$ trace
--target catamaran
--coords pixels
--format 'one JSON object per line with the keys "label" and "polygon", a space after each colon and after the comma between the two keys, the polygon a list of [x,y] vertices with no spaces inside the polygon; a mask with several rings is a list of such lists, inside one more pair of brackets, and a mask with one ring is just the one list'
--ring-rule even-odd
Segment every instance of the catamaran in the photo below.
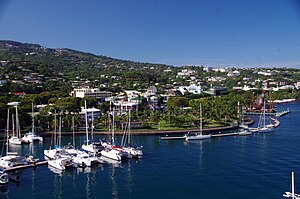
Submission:
{"label": "catamaran", "polygon": [[210,133],[209,135],[203,135],[203,134],[202,130],[203,132],[202,116],[202,105],[200,102],[200,131],[198,132],[189,132],[185,135],[184,136],[185,140],[188,141],[193,140],[197,140],[210,139],[211,137]]}
{"label": "catamaran", "polygon": [[41,141],[42,143],[43,139],[43,138],[35,134],[34,118],[33,102],[32,104],[32,130],[27,133],[23,136],[21,140],[23,141],[21,142],[27,142],[31,143],[35,141]]}
{"label": "catamaran", "polygon": [[86,142],[80,147],[84,150],[89,153],[91,153],[95,155],[96,155],[103,149],[98,145],[94,144],[93,142],[89,140],[89,135],[88,130],[89,126],[88,125],[87,113],[87,109],[86,100],[85,102],[85,118],[86,128],[85,126],[86,132]]}

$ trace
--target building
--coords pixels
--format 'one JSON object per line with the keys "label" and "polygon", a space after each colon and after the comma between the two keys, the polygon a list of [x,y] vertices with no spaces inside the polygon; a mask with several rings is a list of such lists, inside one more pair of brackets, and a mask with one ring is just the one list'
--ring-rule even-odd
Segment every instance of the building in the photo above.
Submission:
{"label": "building", "polygon": [[182,93],[183,96],[186,92],[193,94],[200,94],[202,93],[202,89],[200,85],[198,87],[196,84],[192,84],[189,86],[180,86],[178,90]]}
{"label": "building", "polygon": [[100,100],[101,101],[105,101],[105,97],[106,98],[112,97],[112,93],[107,91],[101,91],[97,88],[90,88],[86,87],[88,88],[78,88],[73,90],[70,94],[73,97],[83,98],[86,97],[94,97]]}

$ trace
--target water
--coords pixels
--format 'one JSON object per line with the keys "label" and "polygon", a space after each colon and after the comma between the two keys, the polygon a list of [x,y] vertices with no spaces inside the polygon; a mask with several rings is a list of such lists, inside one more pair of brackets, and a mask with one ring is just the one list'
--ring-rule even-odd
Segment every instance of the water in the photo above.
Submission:
{"label": "water", "polygon": [[[142,136],[136,138],[136,142],[144,146],[144,157],[140,160],[128,160],[117,166],[106,164],[84,172],[73,170],[66,172],[62,176],[52,173],[46,165],[33,169],[29,168],[22,171],[20,184],[9,183],[6,187],[1,188],[0,198],[18,199],[23,198],[61,198],[65,199],[82,198],[92,199],[97,198],[146,198],[198,198],[213,199],[217,198],[228,199],[251,199],[282,198],[282,192],[290,190],[291,171],[295,171],[296,191],[300,192],[300,152],[299,148],[300,138],[300,103],[280,104],[278,109],[291,109],[291,113],[279,119],[281,124],[274,133],[266,134],[257,134],[245,137],[230,137],[214,138],[210,140],[187,142],[180,140],[164,141],[158,136]],[[32,151],[37,154],[41,155],[44,148],[49,148],[49,138],[44,140],[44,145],[36,145],[32,148],[25,146],[16,150],[26,153]],[[64,143],[71,142],[71,137],[63,137]],[[78,137],[77,142],[83,141],[85,137]]]}

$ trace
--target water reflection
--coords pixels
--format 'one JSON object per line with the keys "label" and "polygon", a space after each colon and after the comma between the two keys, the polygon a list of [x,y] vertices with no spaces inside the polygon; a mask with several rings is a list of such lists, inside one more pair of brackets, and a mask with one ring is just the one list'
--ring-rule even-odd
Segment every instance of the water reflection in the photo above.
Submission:
{"label": "water reflection", "polygon": [[[53,194],[54,198],[56,198],[61,199],[62,197],[62,176],[60,175],[55,175],[54,178],[54,190]],[[51,170],[50,167],[49,169]]]}
{"label": "water reflection", "polygon": [[95,191],[94,191],[96,187],[96,172],[95,170],[91,170],[91,172],[86,174],[86,184],[85,188],[86,192],[86,198],[89,199],[96,198],[95,193]]}
{"label": "water reflection", "polygon": [[6,184],[4,185],[0,185],[0,198],[3,199],[1,198],[5,199],[8,199],[9,197],[8,193],[9,193],[8,185]]}

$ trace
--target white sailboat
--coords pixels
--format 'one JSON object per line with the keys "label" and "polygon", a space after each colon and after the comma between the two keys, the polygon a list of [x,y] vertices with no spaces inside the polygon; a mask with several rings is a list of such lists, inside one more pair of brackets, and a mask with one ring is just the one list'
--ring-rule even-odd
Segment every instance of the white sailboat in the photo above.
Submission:
{"label": "white sailboat", "polygon": [[126,128],[123,135],[121,144],[123,149],[124,150],[133,157],[136,158],[141,158],[143,154],[142,150],[142,146],[138,147],[133,147],[132,142],[132,136],[130,131],[131,123],[131,110],[129,110],[128,115],[128,123],[127,125],[128,131],[126,131]]}
{"label": "white sailboat", "polygon": [[260,117],[259,123],[258,125],[259,133],[266,133],[273,132],[274,130],[274,128],[272,126],[266,125],[266,116],[265,101],[264,102],[263,111]]}
{"label": "white sailboat", "polygon": [[[9,144],[16,145],[20,145],[22,144],[22,140],[20,138],[20,128],[18,116],[18,109],[16,104],[15,108],[16,112],[15,118],[16,116],[15,121],[16,119],[16,136],[14,131],[13,129],[13,133],[12,135],[9,139]],[[12,121],[13,125],[14,127],[14,121]]]}
{"label": "white sailboat", "polygon": [[54,148],[52,148],[44,150],[44,153],[45,159],[49,160],[58,159],[63,157],[67,157],[70,156],[63,147],[62,149],[61,147],[61,123],[62,123],[61,119],[61,115],[60,114],[59,121],[59,133],[58,140],[56,140],[56,113],[55,115],[55,119],[54,138]]}
{"label": "white sailboat", "polygon": [[102,156],[113,160],[120,161],[122,160],[122,156],[124,158],[129,154],[125,152],[124,152],[122,148],[120,147],[115,146],[114,133],[114,110],[112,116],[113,118],[112,123],[112,127],[111,134],[112,132],[111,143],[107,142],[106,143],[104,146],[105,146],[105,149],[100,152]]}
{"label": "white sailboat", "polygon": [[28,163],[25,158],[20,156],[15,152],[9,152],[8,145],[9,139],[8,141],[9,131],[9,114],[10,112],[8,108],[7,116],[7,120],[6,135],[7,142],[6,145],[6,156],[2,156],[0,159],[0,168],[7,169],[5,168],[10,168],[15,166],[28,164]]}
{"label": "white sailboat", "polygon": [[202,120],[202,105],[200,102],[200,131],[198,132],[189,132],[188,134],[184,135],[186,141],[195,140],[199,140],[210,139],[211,137],[210,133],[209,135],[203,135],[203,129],[202,125],[203,127]]}
{"label": "white sailboat", "polygon": [[32,105],[32,128],[31,132],[26,133],[22,138],[22,142],[27,142],[31,143],[35,141],[41,141],[42,143],[43,139],[43,138],[35,134],[34,118],[33,102]]}
{"label": "white sailboat", "polygon": [[99,150],[97,146],[96,148],[96,145],[89,140],[88,128],[89,128],[88,124],[87,113],[87,109],[86,100],[85,102],[85,116],[86,128],[85,126],[86,132],[86,143],[85,143],[80,147],[84,150],[89,153],[95,154],[95,155],[99,153]]}
{"label": "white sailboat", "polygon": [[294,181],[294,172],[292,172],[291,177],[291,192],[285,192],[283,195],[284,197],[289,198],[296,199],[300,199],[300,194],[296,194],[295,192]]}

